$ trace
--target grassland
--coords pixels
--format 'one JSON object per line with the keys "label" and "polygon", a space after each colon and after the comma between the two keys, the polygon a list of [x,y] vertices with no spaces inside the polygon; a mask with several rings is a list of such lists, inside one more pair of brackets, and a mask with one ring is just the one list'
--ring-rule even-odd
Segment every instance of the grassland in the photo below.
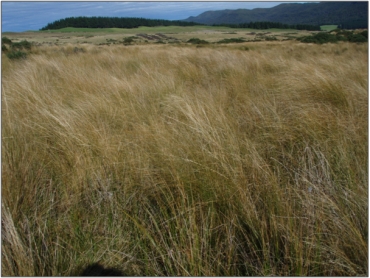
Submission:
{"label": "grassland", "polygon": [[269,275],[304,276],[368,275],[368,45],[344,43],[321,45],[308,45],[294,41],[202,46],[145,44],[128,46],[118,45],[71,44],[33,47],[26,60],[10,60],[2,53],[2,276],[62,276],[75,275],[88,264],[99,261],[104,265],[117,267],[127,275],[212,276],[265,276]]}
{"label": "grassland", "polygon": [[[128,37],[136,36],[139,34],[145,34],[152,35],[160,33],[164,35],[172,38],[181,43],[195,37],[212,42],[216,42],[224,39],[228,39],[237,37],[241,37],[248,40],[260,39],[265,36],[274,36],[279,40],[283,40],[289,38],[295,38],[308,35],[313,32],[306,31],[274,29],[261,30],[245,28],[245,29],[223,27],[207,26],[190,26],[186,27],[176,26],[161,26],[157,27],[142,27],[130,29],[118,28],[105,28],[101,29],[87,28],[65,28],[57,30],[17,33],[3,33],[2,35],[8,37],[14,42],[18,42],[22,40],[26,40],[37,45],[65,45],[70,43],[75,44],[112,44],[113,41],[119,42]],[[137,36],[136,43],[146,44],[158,41],[159,40],[145,40]]]}

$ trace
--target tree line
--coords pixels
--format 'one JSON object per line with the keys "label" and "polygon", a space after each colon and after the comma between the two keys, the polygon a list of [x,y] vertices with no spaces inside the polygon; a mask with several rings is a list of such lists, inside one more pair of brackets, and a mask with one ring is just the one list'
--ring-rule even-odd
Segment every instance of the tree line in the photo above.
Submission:
{"label": "tree line", "polygon": [[303,30],[316,31],[320,31],[320,26],[303,24],[295,24],[291,25],[278,22],[260,21],[262,22],[251,22],[247,23],[231,24],[213,24],[213,26],[223,26],[233,28],[241,28],[262,29],[268,29],[272,28],[283,29],[290,29]]}
{"label": "tree line", "polygon": [[368,20],[366,19],[355,19],[357,20],[348,21],[344,21],[339,24],[338,27],[342,29],[367,29],[368,27]]}
{"label": "tree line", "polygon": [[158,19],[132,18],[120,17],[70,17],[63,19],[57,20],[51,23],[49,23],[44,27],[40,29],[42,31],[55,29],[59,29],[68,27],[83,28],[136,28],[140,26],[154,27],[157,26],[185,26],[204,25],[199,23],[179,21],[166,20]]}

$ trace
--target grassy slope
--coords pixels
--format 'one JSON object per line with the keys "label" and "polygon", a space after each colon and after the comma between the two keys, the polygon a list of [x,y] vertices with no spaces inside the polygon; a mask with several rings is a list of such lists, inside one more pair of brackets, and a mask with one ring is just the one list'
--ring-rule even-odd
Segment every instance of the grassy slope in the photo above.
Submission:
{"label": "grassy slope", "polygon": [[210,276],[259,275],[365,275],[368,271],[368,165],[368,58],[367,45],[346,44],[328,45],[307,45],[287,43],[260,43],[244,51],[233,48],[202,48],[166,46],[85,46],[86,52],[74,52],[74,46],[37,48],[25,61],[9,61],[5,55],[2,60],[2,275],[38,276],[43,275],[71,275],[89,263],[99,261],[106,265],[116,266],[130,275]]}
{"label": "grassy slope", "polygon": [[321,30],[324,31],[329,31],[333,30],[337,28],[337,25],[324,25],[320,26]]}

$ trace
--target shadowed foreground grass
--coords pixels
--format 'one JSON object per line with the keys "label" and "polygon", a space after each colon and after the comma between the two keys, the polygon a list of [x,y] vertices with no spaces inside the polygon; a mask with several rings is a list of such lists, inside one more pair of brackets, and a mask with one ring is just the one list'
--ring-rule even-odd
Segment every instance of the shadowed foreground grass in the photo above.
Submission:
{"label": "shadowed foreground grass", "polygon": [[368,65],[367,44],[306,45],[289,42],[252,44],[244,48],[239,46],[199,48],[160,45],[126,47],[122,46],[105,47],[83,46],[85,51],[73,52],[74,46],[35,48],[26,60],[12,61],[2,57],[2,276],[68,276],[97,261],[129,275],[212,276],[305,275],[367,275],[368,271]]}

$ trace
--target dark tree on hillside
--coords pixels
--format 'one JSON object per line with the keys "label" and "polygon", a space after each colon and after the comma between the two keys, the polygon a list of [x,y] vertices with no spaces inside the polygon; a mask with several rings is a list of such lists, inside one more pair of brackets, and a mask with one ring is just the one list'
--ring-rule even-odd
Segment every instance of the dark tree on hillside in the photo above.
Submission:
{"label": "dark tree on hillside", "polygon": [[185,26],[204,25],[198,23],[182,21],[175,21],[155,19],[135,18],[104,17],[70,17],[63,19],[57,20],[51,23],[49,23],[44,27],[39,30],[43,31],[46,30],[59,29],[68,27],[83,28],[136,28],[140,26],[154,27],[157,26]]}

